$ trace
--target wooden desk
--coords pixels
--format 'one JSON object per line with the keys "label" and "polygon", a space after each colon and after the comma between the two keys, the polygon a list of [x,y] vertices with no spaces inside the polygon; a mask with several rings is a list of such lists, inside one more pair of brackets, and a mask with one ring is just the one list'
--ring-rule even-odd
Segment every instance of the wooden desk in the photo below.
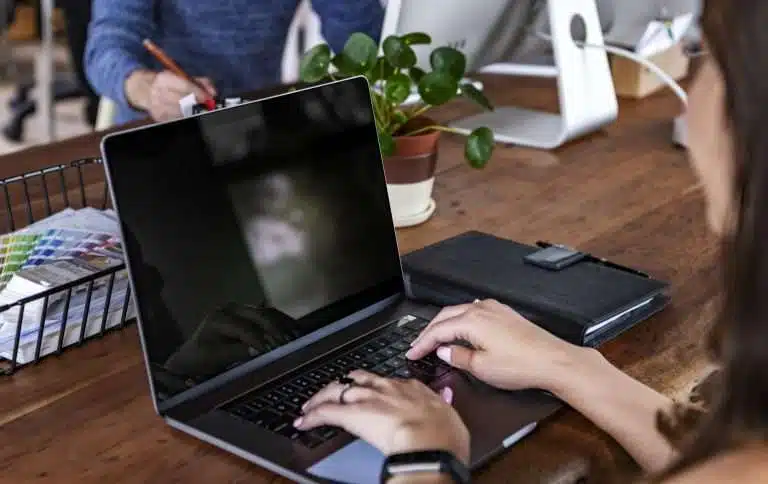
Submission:
{"label": "wooden desk", "polygon": [[[551,153],[512,147],[499,148],[489,168],[476,172],[462,163],[460,139],[447,136],[442,142],[435,196],[439,207],[434,218],[422,226],[398,232],[402,250],[409,251],[469,229],[477,229],[527,242],[543,239],[566,243],[650,272],[673,283],[672,307],[605,346],[604,353],[625,371],[668,395],[684,393],[707,366],[701,349],[716,289],[715,242],[705,228],[703,199],[683,152],[670,147],[671,121],[680,109],[672,97],[661,95],[642,102],[622,103],[620,120],[605,131]],[[193,482],[229,483],[285,482],[270,473],[170,429],[153,413],[135,327],[20,371],[15,376],[0,381],[0,482],[143,482]],[[476,482],[574,482],[593,469],[631,466],[629,458],[605,435],[573,411],[564,411],[479,474]],[[0,175],[98,153],[98,136],[94,135],[0,158]],[[549,109],[555,105],[555,90],[549,85],[491,77],[484,79],[495,101]],[[472,111],[473,107],[459,103],[437,111],[438,119],[449,120]]]}

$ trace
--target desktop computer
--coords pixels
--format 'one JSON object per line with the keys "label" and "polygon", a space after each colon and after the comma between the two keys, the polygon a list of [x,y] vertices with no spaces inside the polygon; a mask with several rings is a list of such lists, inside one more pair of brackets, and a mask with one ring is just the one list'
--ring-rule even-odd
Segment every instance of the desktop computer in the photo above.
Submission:
{"label": "desktop computer", "polygon": [[[618,114],[618,104],[606,52],[593,46],[603,46],[603,29],[595,0],[447,0],[388,0],[381,38],[412,32],[426,32],[432,37],[432,46],[413,46],[420,66],[429,68],[429,51],[436,46],[447,45],[462,51],[467,57],[468,72],[481,72],[490,68],[497,73],[503,66],[512,67],[512,73],[557,78],[560,113],[543,112],[514,106],[497,106],[495,110],[460,120],[450,125],[460,131],[467,133],[480,126],[488,126],[494,133],[496,141],[544,149],[557,148],[568,141],[597,130],[615,120]],[[536,42],[540,53],[551,52],[551,56],[536,56]],[[587,43],[591,48],[580,47],[577,42]]]}

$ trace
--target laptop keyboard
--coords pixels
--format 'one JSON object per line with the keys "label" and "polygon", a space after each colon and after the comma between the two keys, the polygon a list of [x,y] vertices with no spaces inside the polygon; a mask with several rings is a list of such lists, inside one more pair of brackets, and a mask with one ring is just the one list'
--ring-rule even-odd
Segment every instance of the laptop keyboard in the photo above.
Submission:
{"label": "laptop keyboard", "polygon": [[432,354],[419,361],[411,361],[404,357],[411,343],[429,321],[413,316],[407,316],[399,321],[408,321],[401,326],[391,325],[356,345],[351,345],[291,376],[250,393],[225,407],[226,411],[238,417],[254,423],[267,430],[311,448],[338,435],[342,431],[329,427],[316,429],[310,432],[301,432],[293,427],[293,422],[300,414],[302,404],[327,384],[356,369],[363,369],[383,377],[414,378],[426,383],[430,383],[450,371],[450,367]]}

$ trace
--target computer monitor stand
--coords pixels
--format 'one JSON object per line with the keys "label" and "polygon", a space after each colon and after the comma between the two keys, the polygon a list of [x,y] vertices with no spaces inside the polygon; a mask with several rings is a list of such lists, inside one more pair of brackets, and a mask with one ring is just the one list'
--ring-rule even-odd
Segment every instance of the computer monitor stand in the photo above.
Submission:
{"label": "computer monitor stand", "polygon": [[480,126],[488,126],[493,132],[497,142],[513,144],[542,149],[554,149],[571,140],[597,130],[614,121],[618,114],[618,105],[606,52],[598,48],[580,47],[576,43],[573,32],[577,31],[586,32],[586,42],[591,45],[603,45],[603,35],[595,0],[548,0],[548,11],[557,80],[560,112],[556,114],[510,106],[501,106],[492,111],[469,117],[456,122],[450,125],[465,134]]}

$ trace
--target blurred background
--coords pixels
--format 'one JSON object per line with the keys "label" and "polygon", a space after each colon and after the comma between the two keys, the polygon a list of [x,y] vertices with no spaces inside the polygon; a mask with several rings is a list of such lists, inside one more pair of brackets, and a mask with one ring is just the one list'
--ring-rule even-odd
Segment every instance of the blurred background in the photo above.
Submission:
{"label": "blurred background", "polygon": [[[0,155],[48,141],[47,121],[41,109],[39,81],[50,73],[54,81],[52,84],[56,138],[61,139],[89,132],[97,122],[99,99],[84,82],[81,62],[90,14],[90,0],[54,0],[51,15],[41,15],[41,0],[0,0],[0,129]],[[596,0],[602,16],[611,17],[603,20],[611,26],[605,36],[620,38],[639,30],[665,10],[672,16],[680,12],[697,11],[699,0]],[[281,76],[286,83],[297,79],[299,54],[322,40],[318,17],[313,13],[308,0],[303,0],[297,12],[286,46]],[[45,48],[42,38],[46,27],[51,27],[52,40],[50,49]]]}

